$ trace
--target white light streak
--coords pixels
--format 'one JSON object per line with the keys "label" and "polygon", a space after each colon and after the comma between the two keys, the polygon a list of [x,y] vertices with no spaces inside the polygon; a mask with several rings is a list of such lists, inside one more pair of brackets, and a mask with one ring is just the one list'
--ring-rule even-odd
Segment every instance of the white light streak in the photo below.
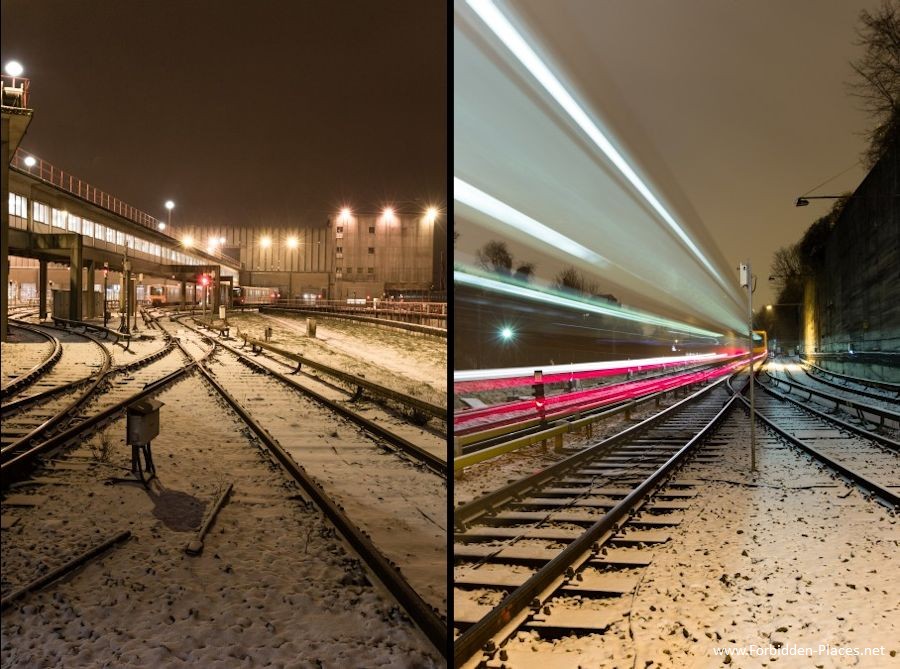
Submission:
{"label": "white light streak", "polygon": [[723,333],[718,333],[644,312],[613,307],[576,299],[557,294],[520,286],[495,279],[479,276],[456,269],[454,269],[454,283],[481,288],[523,299],[579,310],[581,312],[590,312],[641,323],[670,328],[679,332],[711,337],[723,337]]}
{"label": "white light streak", "polygon": [[458,177],[454,177],[454,199],[537,239],[571,255],[603,267],[610,265],[607,259],[568,237],[541,223],[501,201],[469,184]]}
{"label": "white light streak", "polygon": [[529,72],[533,75],[544,88],[616,167],[718,282],[730,293],[732,287],[725,282],[709,261],[613,145],[520,34],[491,0],[466,0],[468,4]]}

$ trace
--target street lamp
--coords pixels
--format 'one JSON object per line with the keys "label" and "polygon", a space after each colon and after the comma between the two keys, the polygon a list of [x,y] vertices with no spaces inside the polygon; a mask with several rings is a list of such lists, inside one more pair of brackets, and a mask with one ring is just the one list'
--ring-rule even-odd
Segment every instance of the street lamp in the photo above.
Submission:
{"label": "street lamp", "polygon": [[268,248],[270,247],[272,242],[270,237],[268,236],[263,236],[260,241],[260,244],[262,248]]}
{"label": "street lamp", "polygon": [[36,163],[36,159],[32,156],[27,156],[24,160],[24,164],[29,168],[33,167]]}
{"label": "street lamp", "polygon": [[[171,227],[171,218],[172,210],[174,209],[175,205],[174,201],[168,199],[165,203],[165,207],[167,210],[167,225]],[[159,228],[162,229],[164,228]]]}
{"label": "street lamp", "polygon": [[183,236],[182,242],[183,246],[187,248],[189,248],[193,246],[193,238],[190,234]]}
{"label": "street lamp", "polygon": [[504,342],[508,342],[512,340],[515,334],[511,327],[505,326],[501,328],[499,335]]}
{"label": "street lamp", "polygon": [[426,209],[426,219],[428,223],[434,224],[438,216],[438,211],[437,207],[431,206]]}
{"label": "street lamp", "polygon": [[5,70],[6,74],[12,77],[17,77],[21,76],[24,70],[23,66],[17,61],[12,60],[8,62],[5,66]]}
{"label": "street lamp", "polygon": [[296,249],[298,245],[298,240],[296,237],[292,236],[287,239],[287,244],[288,248],[292,249]]}

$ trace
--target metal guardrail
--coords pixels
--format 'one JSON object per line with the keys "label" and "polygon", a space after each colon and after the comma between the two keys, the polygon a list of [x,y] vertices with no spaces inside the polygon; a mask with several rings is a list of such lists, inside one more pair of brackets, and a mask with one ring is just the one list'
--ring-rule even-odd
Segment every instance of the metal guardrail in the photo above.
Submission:
{"label": "metal guardrail", "polygon": [[[555,441],[554,450],[561,451],[565,434],[586,429],[591,430],[594,423],[621,413],[628,414],[640,404],[654,399],[658,403],[662,396],[669,392],[676,393],[683,388],[686,393],[690,385],[652,394],[642,398],[630,400],[624,404],[610,410],[584,417],[577,417],[573,419],[564,419],[565,423],[542,431],[509,440],[503,443],[466,454],[461,454],[461,448],[465,445],[463,437],[454,438],[454,449],[457,454],[454,460],[454,471],[458,472],[470,466],[512,451],[551,439]],[[484,433],[474,433],[479,436]]]}

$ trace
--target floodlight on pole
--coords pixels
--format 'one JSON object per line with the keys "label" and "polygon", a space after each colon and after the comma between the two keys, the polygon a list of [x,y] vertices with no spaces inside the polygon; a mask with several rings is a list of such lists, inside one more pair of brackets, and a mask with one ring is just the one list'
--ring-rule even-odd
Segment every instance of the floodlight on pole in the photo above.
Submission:
{"label": "floodlight on pole", "polygon": [[512,340],[515,334],[511,327],[507,326],[503,326],[500,331],[500,337],[504,342],[508,342]]}
{"label": "floodlight on pole", "polygon": [[298,239],[292,236],[287,239],[287,244],[288,248],[292,249],[296,249],[298,245]]}
{"label": "floodlight on pole", "polygon": [[12,77],[17,77],[21,76],[24,70],[23,66],[17,61],[13,60],[8,62],[5,66],[4,71],[5,69],[6,74]]}
{"label": "floodlight on pole", "polygon": [[268,248],[270,247],[272,242],[270,237],[266,236],[263,236],[260,241],[260,244],[262,248]]}
{"label": "floodlight on pole", "polygon": [[170,200],[167,200],[164,205],[167,210],[167,226],[171,226],[171,218],[172,210],[174,209],[175,205],[174,201]]}
{"label": "floodlight on pole", "polygon": [[342,222],[346,222],[350,220],[352,213],[350,207],[343,207],[340,212],[340,219]]}
{"label": "floodlight on pole", "polygon": [[437,207],[432,206],[427,208],[425,217],[428,222],[433,224],[437,219],[439,213]]}
{"label": "floodlight on pole", "polygon": [[24,164],[29,168],[33,167],[36,163],[36,159],[32,156],[27,156],[24,160]]}
{"label": "floodlight on pole", "polygon": [[385,220],[392,220],[394,217],[394,209],[391,207],[384,207],[382,215]]}

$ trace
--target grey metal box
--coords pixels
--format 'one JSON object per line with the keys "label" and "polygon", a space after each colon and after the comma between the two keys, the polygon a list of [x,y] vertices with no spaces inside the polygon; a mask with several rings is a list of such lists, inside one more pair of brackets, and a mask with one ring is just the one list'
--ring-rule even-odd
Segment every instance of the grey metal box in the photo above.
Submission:
{"label": "grey metal box", "polygon": [[165,404],[156,400],[149,399],[136,402],[127,408],[127,444],[148,444],[159,434],[159,409]]}

